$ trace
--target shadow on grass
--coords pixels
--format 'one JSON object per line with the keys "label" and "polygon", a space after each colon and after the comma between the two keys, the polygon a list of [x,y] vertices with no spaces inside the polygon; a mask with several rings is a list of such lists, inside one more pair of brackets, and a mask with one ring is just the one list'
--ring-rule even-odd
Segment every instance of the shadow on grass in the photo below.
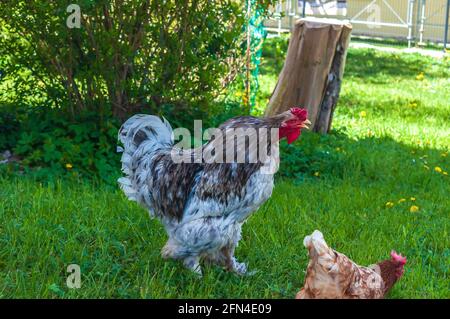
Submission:
{"label": "shadow on grass", "polygon": [[373,49],[360,49],[354,50],[350,49],[348,53],[345,72],[346,76],[352,76],[364,78],[366,80],[371,81],[381,75],[386,75],[404,78],[413,78],[426,69],[426,74],[438,78],[448,78],[450,75],[450,71],[436,69],[431,66],[441,62],[431,57],[425,57],[418,54],[407,54],[395,53],[379,52]]}
{"label": "shadow on grass", "polygon": [[281,144],[281,159],[279,176],[291,178],[297,183],[301,182],[306,179],[329,177],[335,179],[357,179],[363,182],[391,181],[396,180],[400,183],[410,184],[412,188],[424,186],[424,182],[437,175],[442,175],[439,177],[445,178],[442,174],[434,171],[434,167],[439,167],[443,170],[450,169],[450,158],[442,156],[448,150],[440,149],[434,149],[425,145],[424,147],[403,144],[387,136],[380,137],[368,136],[356,140],[347,136],[344,131],[333,130],[330,135],[323,135],[307,132],[303,134],[301,139],[292,145]]}

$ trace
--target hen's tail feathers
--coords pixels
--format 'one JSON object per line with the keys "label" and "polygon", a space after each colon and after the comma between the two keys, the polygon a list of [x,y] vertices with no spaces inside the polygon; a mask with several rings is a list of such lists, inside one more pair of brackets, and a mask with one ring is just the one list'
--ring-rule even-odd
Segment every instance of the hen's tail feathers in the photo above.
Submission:
{"label": "hen's tail feathers", "polygon": [[173,147],[173,132],[171,127],[167,120],[151,115],[137,114],[127,120],[119,129],[118,138],[124,147],[118,147],[118,152],[124,152],[121,158],[122,170],[126,176],[118,179],[121,188],[130,200],[136,200],[137,192],[132,182],[138,162],[142,158],[151,154],[160,149],[165,149]]}
{"label": "hen's tail feathers", "polygon": [[310,235],[305,237],[303,243],[305,247],[309,250],[310,255],[314,255],[316,254],[320,256],[321,255],[328,253],[330,249],[324,239],[323,235],[320,231],[316,230]]}

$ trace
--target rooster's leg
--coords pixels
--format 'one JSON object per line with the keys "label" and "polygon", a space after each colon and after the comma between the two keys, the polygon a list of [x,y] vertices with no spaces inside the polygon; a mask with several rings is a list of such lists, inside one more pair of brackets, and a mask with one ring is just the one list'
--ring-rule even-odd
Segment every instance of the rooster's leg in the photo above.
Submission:
{"label": "rooster's leg", "polygon": [[180,260],[179,259],[183,260],[185,267],[191,270],[197,274],[201,276],[202,274],[201,268],[199,262],[200,259],[198,255],[194,255],[192,251],[188,248],[181,246],[173,239],[169,239],[165,246],[163,247],[162,252],[162,257],[165,259],[171,258]]}
{"label": "rooster's leg", "polygon": [[232,271],[240,275],[251,275],[254,273],[252,272],[248,272],[247,264],[238,262],[234,256],[233,257],[235,248],[234,246],[232,247],[226,247],[222,248],[221,252],[223,255],[225,262],[225,266],[228,271]]}
{"label": "rooster's leg", "polygon": [[232,259],[233,267],[233,271],[241,275],[251,275],[254,273],[252,272],[248,272],[247,264],[245,263],[238,262],[234,256]]}

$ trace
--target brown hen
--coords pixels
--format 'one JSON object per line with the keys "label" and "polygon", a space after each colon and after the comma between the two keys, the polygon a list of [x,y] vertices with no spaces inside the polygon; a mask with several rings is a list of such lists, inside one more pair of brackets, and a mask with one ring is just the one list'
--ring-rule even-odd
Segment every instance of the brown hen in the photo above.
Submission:
{"label": "brown hen", "polygon": [[383,298],[386,294],[399,279],[403,275],[406,258],[392,251],[390,260],[385,260],[369,267],[360,266],[355,263],[346,256],[328,247],[321,232],[316,230],[310,236],[306,236],[303,243],[309,252],[310,261],[308,265],[304,286],[296,295],[296,299],[378,299]]}

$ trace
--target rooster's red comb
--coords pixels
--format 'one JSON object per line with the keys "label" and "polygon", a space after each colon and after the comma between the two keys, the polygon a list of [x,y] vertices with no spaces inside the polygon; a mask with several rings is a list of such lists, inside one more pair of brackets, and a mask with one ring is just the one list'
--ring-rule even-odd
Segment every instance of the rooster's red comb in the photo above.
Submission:
{"label": "rooster's red comb", "polygon": [[294,115],[301,121],[306,121],[307,119],[308,113],[307,109],[305,109],[298,107],[292,107],[290,110],[290,112]]}
{"label": "rooster's red comb", "polygon": [[397,254],[394,250],[392,251],[391,252],[391,256],[392,260],[397,262],[402,265],[406,264],[407,261],[406,257],[404,257],[399,254]]}

